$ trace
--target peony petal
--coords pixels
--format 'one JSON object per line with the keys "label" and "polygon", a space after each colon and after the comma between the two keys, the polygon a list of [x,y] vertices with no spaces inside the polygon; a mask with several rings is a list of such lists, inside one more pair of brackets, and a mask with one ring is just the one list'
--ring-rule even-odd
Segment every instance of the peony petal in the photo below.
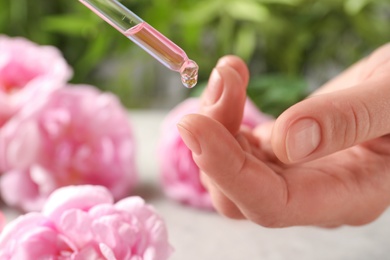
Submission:
{"label": "peony petal", "polygon": [[35,162],[39,153],[41,142],[41,137],[40,132],[36,123],[32,121],[27,123],[23,127],[18,129],[17,134],[9,143],[5,152],[8,165],[14,169],[26,169]]}
{"label": "peony petal", "polygon": [[131,213],[137,213],[139,210],[144,208],[145,206],[145,202],[142,198],[137,196],[132,196],[134,197],[129,197],[121,200],[116,203],[115,206],[116,209]]}
{"label": "peony petal", "polygon": [[143,260],[158,260],[158,258],[156,258],[156,251],[154,247],[148,247],[145,252],[143,256]]}
{"label": "peony petal", "polygon": [[32,181],[38,186],[39,190],[39,194],[40,194],[46,197],[47,196],[55,190],[57,185],[53,177],[53,174],[42,167],[38,165],[32,165],[30,169],[30,176]]}
{"label": "peony petal", "polygon": [[112,248],[116,247],[118,242],[120,238],[117,235],[115,231],[116,231],[116,226],[120,226],[120,222],[118,221],[118,217],[114,215],[115,216],[108,216],[102,217],[92,223],[92,231],[96,241],[102,242],[108,246]]}
{"label": "peony petal", "polygon": [[113,160],[115,155],[115,147],[112,140],[110,138],[106,137],[101,139],[101,161],[106,164],[112,163]]}
{"label": "peony petal", "polygon": [[59,108],[60,109],[55,109],[47,111],[43,116],[43,123],[42,125],[45,130],[51,138],[58,138],[63,132],[69,124],[71,121],[71,116],[69,112],[67,110]]}
{"label": "peony petal", "polygon": [[116,258],[114,253],[106,244],[102,243],[100,243],[99,246],[101,252],[103,256],[104,256],[106,260],[117,260],[117,258]]}
{"label": "peony petal", "polygon": [[13,259],[33,260],[42,259],[52,259],[59,254],[58,241],[58,234],[54,231],[50,229],[43,227],[37,227],[32,230],[28,231],[18,244],[17,248],[15,248],[15,254],[13,255]]}
{"label": "peony petal", "polygon": [[84,248],[92,238],[91,227],[90,227],[92,220],[88,214],[88,213],[78,209],[70,209],[63,213],[60,220],[57,224],[57,228],[69,239],[79,248]]}
{"label": "peony petal", "polygon": [[28,207],[30,203],[35,204],[34,202],[37,198],[38,194],[38,187],[31,179],[28,171],[22,171],[16,170],[7,172],[1,177],[0,182],[0,190],[3,200],[9,205],[14,206],[22,204]]}
{"label": "peony petal", "polygon": [[8,244],[14,239],[18,239],[22,234],[28,230],[35,227],[37,225],[46,221],[47,219],[39,213],[31,213],[24,215],[17,218],[7,225],[5,227],[2,232],[0,236],[0,251],[3,250],[9,246]]}
{"label": "peony petal", "polygon": [[96,219],[109,215],[119,214],[120,212],[120,211],[114,208],[112,204],[101,204],[96,206],[95,206],[89,210],[88,214],[92,217],[90,218]]}
{"label": "peony petal", "polygon": [[6,219],[2,212],[0,212],[0,234],[3,229],[6,223]]}
{"label": "peony petal", "polygon": [[51,194],[43,209],[43,214],[54,220],[60,219],[62,213],[69,209],[79,209],[87,211],[91,208],[96,205],[103,204],[113,204],[113,198],[109,191],[105,187],[99,186],[86,185],[84,186],[70,186],[57,190]]}
{"label": "peony petal", "polygon": [[[89,247],[84,247],[81,251],[71,257],[71,260],[105,260],[107,259],[103,258],[99,252],[97,252],[95,248],[91,246],[87,246]],[[65,259],[63,260],[67,260],[69,259]]]}

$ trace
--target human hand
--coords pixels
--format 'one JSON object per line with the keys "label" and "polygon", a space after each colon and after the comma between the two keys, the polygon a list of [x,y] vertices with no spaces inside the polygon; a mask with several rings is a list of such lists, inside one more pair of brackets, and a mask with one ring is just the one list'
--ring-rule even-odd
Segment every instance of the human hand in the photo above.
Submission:
{"label": "human hand", "polygon": [[221,59],[212,74],[207,88],[203,94],[201,114],[185,116],[177,125],[185,143],[192,151],[194,160],[202,171],[202,181],[212,196],[215,208],[222,214],[232,218],[249,220],[266,227],[282,227],[300,225],[314,225],[328,227],[343,225],[362,225],[373,221],[390,205],[390,130],[390,49],[390,45],[386,45],[321,88],[309,98],[291,107],[274,121],[258,127],[252,131],[239,128],[246,96],[246,88],[249,78],[249,74],[246,65],[236,57],[228,56]]}

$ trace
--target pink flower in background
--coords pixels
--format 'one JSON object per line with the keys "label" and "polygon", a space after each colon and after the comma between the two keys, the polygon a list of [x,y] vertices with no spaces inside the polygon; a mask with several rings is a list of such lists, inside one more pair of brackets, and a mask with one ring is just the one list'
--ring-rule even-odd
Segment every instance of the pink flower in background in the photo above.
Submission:
{"label": "pink flower in background", "polygon": [[[70,78],[72,74],[72,70],[64,59],[59,50],[50,46],[40,46],[23,38],[11,38],[0,34],[0,128],[10,118],[28,101],[34,99],[37,95],[41,95],[54,88],[62,87]],[[42,80],[49,80],[53,82],[52,84],[43,84]]]}
{"label": "pink flower in background", "polygon": [[84,260],[89,259],[100,260],[166,260],[172,252],[171,246],[169,245],[167,231],[165,224],[152,207],[148,205],[139,197],[130,197],[113,204],[113,199],[108,190],[100,186],[71,186],[59,189],[50,196],[41,213],[30,213],[18,218],[6,226],[0,237],[0,259],[4,260],[13,259],[33,260],[40,259],[63,259]]}
{"label": "pink flower in background", "polygon": [[5,226],[6,222],[6,218],[5,218],[3,213],[1,211],[0,213],[0,232],[2,231],[4,226]]}
{"label": "pink flower in background", "polygon": [[137,181],[135,161],[135,143],[127,112],[121,105],[116,97],[107,93],[102,93],[93,87],[85,86],[69,86],[54,91],[48,96],[31,103],[11,119],[0,131],[0,168],[4,173],[0,181],[1,193],[5,202],[9,205],[18,207],[26,211],[39,210],[49,195],[57,188],[69,185],[93,184],[107,187],[116,199],[127,196]]}
{"label": "pink flower in background", "polygon": [[[177,124],[184,115],[198,112],[200,100],[197,98],[191,98],[186,100],[171,111],[165,119],[162,126],[160,141],[158,148],[158,153],[160,164],[162,183],[164,190],[168,197],[178,201],[198,208],[211,209],[213,208],[210,196],[203,186],[200,180],[199,169],[197,165],[193,161],[191,152],[186,146],[182,140],[177,129]],[[243,120],[242,124],[252,128],[268,120],[269,117],[261,113],[253,103],[248,99],[246,103]]]}

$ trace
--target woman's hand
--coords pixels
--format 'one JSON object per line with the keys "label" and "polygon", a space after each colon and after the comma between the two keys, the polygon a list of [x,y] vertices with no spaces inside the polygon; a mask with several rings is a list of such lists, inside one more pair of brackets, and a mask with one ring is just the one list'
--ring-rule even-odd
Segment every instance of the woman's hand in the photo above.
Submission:
{"label": "woman's hand", "polygon": [[295,105],[283,113],[276,121],[260,126],[252,131],[239,128],[241,122],[249,75],[246,65],[238,57],[230,56],[222,58],[212,73],[208,86],[203,94],[201,114],[185,116],[178,125],[183,140],[192,151],[194,160],[202,171],[202,180],[212,196],[215,207],[221,213],[229,217],[240,219],[244,218],[266,227],[282,227],[298,225],[314,225],[330,227],[342,225],[363,225],[376,219],[390,205],[390,119],[390,45],[386,45],[321,88],[309,98]]}

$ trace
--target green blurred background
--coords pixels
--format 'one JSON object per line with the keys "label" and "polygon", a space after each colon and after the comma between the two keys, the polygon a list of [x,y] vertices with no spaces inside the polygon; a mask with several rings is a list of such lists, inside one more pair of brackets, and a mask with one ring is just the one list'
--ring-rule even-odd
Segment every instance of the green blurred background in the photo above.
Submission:
{"label": "green blurred background", "polygon": [[125,0],[121,2],[184,49],[190,58],[196,61],[200,66],[200,85],[192,92],[181,86],[179,75],[168,70],[107,24],[76,0],[0,0],[0,33],[12,36],[22,36],[40,44],[57,46],[74,69],[75,73],[72,83],[87,83],[117,94],[128,108],[170,108],[188,96],[198,93],[206,81],[217,60],[225,54],[235,54],[243,58],[250,67],[252,77],[248,92],[251,97],[262,110],[276,116],[288,107],[305,97],[310,91],[343,69],[383,44],[390,41],[390,0],[382,0],[214,0]]}

